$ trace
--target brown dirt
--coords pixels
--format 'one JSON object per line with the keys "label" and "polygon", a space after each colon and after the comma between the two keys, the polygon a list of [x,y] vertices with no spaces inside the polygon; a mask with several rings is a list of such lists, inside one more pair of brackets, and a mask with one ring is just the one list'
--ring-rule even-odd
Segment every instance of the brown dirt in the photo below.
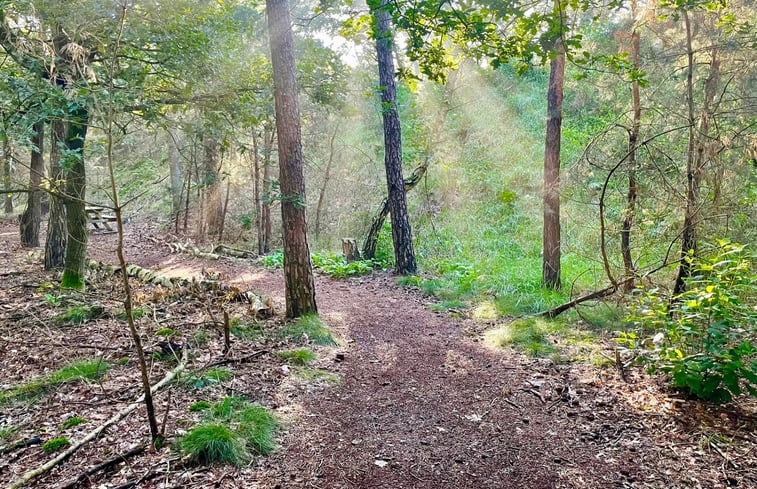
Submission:
{"label": "brown dirt", "polygon": [[[489,350],[475,333],[482,326],[428,310],[428,298],[394,285],[393,277],[384,273],[361,279],[341,280],[317,277],[318,309],[343,342],[337,349],[317,349],[321,356],[318,366],[341,376],[340,385],[307,384],[283,377],[275,357],[255,365],[235,365],[235,383],[223,387],[245,392],[257,401],[277,409],[285,423],[278,452],[247,468],[170,469],[168,451],[144,455],[106,477],[107,483],[116,485],[157,467],[167,472],[140,487],[352,488],[694,488],[757,487],[757,469],[755,404],[749,400],[719,408],[675,397],[654,381],[635,373],[630,384],[622,382],[614,371],[577,363],[558,365],[547,359],[532,359],[514,352]],[[272,298],[278,311],[283,310],[283,280],[280,274],[241,260],[210,261],[169,253],[164,239],[146,231],[129,237],[128,259],[141,265],[158,267],[176,275],[216,274],[229,282],[259,290]],[[13,321],[10,310],[40,299],[22,286],[30,278],[13,276],[0,287],[0,324],[4,346],[0,359],[5,375],[2,384],[10,385],[70,358],[71,352],[45,346],[18,346],[39,332],[40,324]],[[130,399],[137,394],[134,374],[116,371],[100,392],[95,386],[72,386],[67,392],[53,395],[34,413],[0,411],[0,419],[25,420],[25,426],[57,425],[78,398],[98,405],[88,406],[87,419],[101,418],[118,408],[119,398]],[[37,482],[37,487],[51,487],[94,461],[107,458],[106,450],[120,451],[146,435],[141,413],[112,429],[106,440],[93,443],[60,469]],[[128,355],[129,338],[98,325],[50,331],[45,340],[93,342],[124,347],[116,356]],[[174,388],[169,405],[169,430],[179,431],[192,424],[185,406],[197,399],[224,395],[224,389],[185,393]],[[37,265],[24,265],[12,226],[2,225],[0,235],[0,271],[16,269],[41,276]],[[0,482],[46,460],[37,448],[28,449],[10,463],[0,462]],[[93,236],[90,256],[112,263],[115,235]],[[172,311],[166,323],[202,323],[202,305]],[[219,355],[217,338],[195,363],[208,362]],[[152,377],[159,380],[163,367],[158,365]]]}

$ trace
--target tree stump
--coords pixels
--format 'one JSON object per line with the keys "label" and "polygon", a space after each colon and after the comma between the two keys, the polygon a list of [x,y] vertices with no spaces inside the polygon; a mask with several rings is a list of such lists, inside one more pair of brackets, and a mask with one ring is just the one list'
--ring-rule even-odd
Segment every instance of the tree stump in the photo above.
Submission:
{"label": "tree stump", "polygon": [[356,239],[352,238],[342,238],[342,250],[344,255],[348,262],[352,262],[360,260],[360,254]]}

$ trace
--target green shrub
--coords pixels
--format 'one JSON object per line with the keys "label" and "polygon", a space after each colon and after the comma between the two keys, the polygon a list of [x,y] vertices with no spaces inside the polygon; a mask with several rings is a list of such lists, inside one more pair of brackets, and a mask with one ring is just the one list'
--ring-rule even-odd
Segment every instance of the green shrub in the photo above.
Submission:
{"label": "green shrub", "polygon": [[318,345],[334,345],[336,344],[326,323],[316,314],[310,314],[301,317],[297,320],[284,326],[280,331],[280,335],[284,338],[295,340],[300,340],[304,338]]}
{"label": "green shrub", "polygon": [[699,258],[690,257],[692,276],[686,280],[686,291],[676,297],[670,297],[655,289],[644,292],[627,321],[635,326],[632,332],[621,333],[618,342],[639,352],[651,371],[660,370],[669,374],[675,387],[682,388],[699,398],[716,402],[726,402],[745,391],[757,396],[757,298],[757,273],[754,266],[757,257],[742,246],[723,241]]}
{"label": "green shrub", "polygon": [[195,426],[179,440],[179,448],[194,462],[203,465],[210,465],[220,463],[226,463],[236,466],[241,466],[248,462],[250,457],[245,447],[244,441],[240,435],[222,423],[208,423]]}
{"label": "green shrub", "polygon": [[281,351],[277,352],[277,356],[291,365],[305,366],[315,360],[316,356],[313,352],[307,349],[297,349],[293,350]]}
{"label": "green shrub", "polygon": [[65,447],[70,446],[70,442],[68,438],[64,437],[58,437],[49,440],[43,444],[42,449],[45,453],[50,454],[59,451]]}
{"label": "green shrub", "polygon": [[283,267],[283,250],[278,250],[263,257],[263,264],[266,268],[275,269]]}

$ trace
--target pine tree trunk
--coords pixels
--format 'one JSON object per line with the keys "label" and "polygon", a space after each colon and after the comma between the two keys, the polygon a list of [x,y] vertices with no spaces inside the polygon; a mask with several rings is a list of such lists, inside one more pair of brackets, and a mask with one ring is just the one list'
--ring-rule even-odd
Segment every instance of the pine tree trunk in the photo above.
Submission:
{"label": "pine tree trunk", "polygon": [[203,143],[204,151],[204,161],[205,181],[206,185],[205,192],[205,222],[208,235],[217,237],[221,234],[221,230],[223,218],[223,205],[221,191],[221,183],[219,175],[220,169],[220,154],[218,141],[214,138],[206,137]]}
{"label": "pine tree trunk", "polygon": [[396,89],[392,46],[391,15],[388,9],[389,0],[381,0],[381,7],[372,11],[377,23],[376,45],[381,95],[385,150],[385,165],[387,181],[389,211],[391,215],[392,231],[395,255],[395,269],[398,274],[407,275],[415,273],[417,269],[413,247],[412,236],[407,207],[404,180],[402,174],[402,159],[401,128],[396,99]]}
{"label": "pine tree trunk", "polygon": [[2,167],[3,173],[2,177],[4,190],[4,210],[6,214],[12,214],[14,209],[13,202],[13,196],[11,192],[11,160],[12,156],[9,142],[7,140],[7,134],[6,137],[3,150],[3,160]]}
{"label": "pine tree trunk", "polygon": [[315,234],[317,239],[320,237],[322,216],[326,190],[329,182],[330,181],[331,171],[335,155],[334,146],[335,139],[338,132],[339,127],[338,123],[329,141],[329,157],[325,171],[324,179],[320,190],[316,210]]}
{"label": "pine tree trunk", "polygon": [[263,242],[262,253],[266,254],[270,252],[270,247],[272,236],[271,205],[272,182],[271,181],[271,156],[273,149],[273,145],[275,134],[274,129],[267,125],[264,130],[264,147],[263,170],[263,193],[264,197],[261,210],[263,225]]}
{"label": "pine tree trunk", "polygon": [[264,240],[260,190],[260,158],[258,144],[258,139],[256,130],[253,130],[252,134],[253,148],[253,172],[254,194],[254,210],[255,216],[256,234],[258,242],[258,255],[264,255]]}
{"label": "pine tree trunk", "polygon": [[687,55],[688,59],[687,80],[687,101],[689,116],[689,140],[687,150],[687,184],[686,203],[682,233],[681,260],[673,292],[675,296],[685,291],[686,280],[691,274],[691,264],[689,257],[695,255],[697,250],[697,222],[699,218],[700,210],[699,198],[702,175],[706,161],[704,157],[710,123],[713,113],[713,104],[717,91],[720,77],[719,68],[720,64],[717,45],[711,47],[711,57],[710,70],[705,85],[703,108],[697,125],[694,113],[693,78],[695,66],[690,20],[688,13],[685,9],[683,13],[687,34]]}
{"label": "pine tree trunk", "polygon": [[175,229],[178,230],[179,217],[181,213],[182,209],[184,186],[184,171],[182,157],[178,147],[178,141],[175,141],[171,138],[169,154],[169,161],[170,183],[172,202],[172,215],[175,225]]}
{"label": "pine tree trunk", "polygon": [[67,241],[65,200],[62,195],[64,189],[60,187],[62,179],[62,169],[60,161],[59,143],[64,142],[66,129],[64,122],[55,118],[51,123],[51,139],[49,173],[49,177],[52,182],[50,196],[50,212],[48,218],[44,266],[45,270],[60,269],[64,267],[64,259]]}
{"label": "pine tree trunk", "polygon": [[81,106],[71,113],[65,140],[65,144],[68,154],[64,156],[66,162],[64,174],[66,180],[65,184],[66,198],[65,202],[66,210],[66,223],[68,238],[65,256],[64,270],[61,282],[61,288],[65,288],[83,290],[88,238],[88,221],[85,209],[86,189],[86,173],[83,149],[88,127],[88,112],[86,108]]}
{"label": "pine tree trunk", "polygon": [[565,64],[565,52],[560,39],[556,45],[556,54],[550,65],[550,75],[547,99],[547,119],[545,145],[543,209],[544,214],[543,231],[543,286],[552,289],[559,289],[561,285],[561,272],[560,268],[561,250],[560,203],[560,156],[563,91]]}
{"label": "pine tree trunk", "polygon": [[317,312],[314,283],[307,234],[305,188],[301,139],[299,106],[297,96],[295,62],[288,0],[266,0],[266,4],[274,83],[275,90],[274,95],[278,144],[284,254],[286,314],[290,318]]}
{"label": "pine tree trunk", "polygon": [[35,147],[31,150],[30,175],[30,180],[27,206],[21,217],[20,226],[21,242],[23,247],[37,247],[40,245],[39,234],[42,210],[41,207],[41,192],[39,189],[44,173],[44,159],[43,155],[44,145],[44,122],[38,122],[33,127],[35,134],[32,139],[32,143]]}
{"label": "pine tree trunk", "polygon": [[[633,120],[628,143],[628,182],[627,205],[621,231],[621,252],[624,264],[625,277],[633,277],[635,273],[631,251],[631,243],[630,236],[634,218],[636,201],[638,192],[636,179],[637,165],[636,149],[640,132],[641,110],[639,80],[633,79],[632,87]],[[631,36],[631,56],[633,69],[638,72],[640,68],[640,34],[636,26],[636,3],[634,0],[631,11],[634,24]],[[634,280],[625,281],[623,288],[626,293],[634,289]]]}

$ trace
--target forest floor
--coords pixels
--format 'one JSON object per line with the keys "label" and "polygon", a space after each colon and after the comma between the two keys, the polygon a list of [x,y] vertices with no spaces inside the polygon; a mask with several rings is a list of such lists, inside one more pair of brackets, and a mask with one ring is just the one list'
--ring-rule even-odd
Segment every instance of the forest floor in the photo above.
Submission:
{"label": "forest floor", "polygon": [[[274,318],[253,320],[244,307],[189,293],[176,297],[157,286],[134,283],[137,307],[146,312],[138,323],[148,350],[159,349],[157,331],[170,327],[176,332],[171,341],[192,348],[189,369],[199,380],[204,367],[221,361],[234,375],[220,382],[179,382],[156,396],[156,408],[171,442],[202,417],[188,407],[198,400],[216,401],[227,395],[242,395],[274,411],[281,421],[276,452],[239,469],[227,466],[201,467],[188,465],[170,444],[161,450],[144,452],[82,482],[78,487],[317,488],[694,488],[757,487],[757,405],[745,398],[721,408],[686,399],[664,388],[660,381],[632,370],[625,382],[614,368],[528,357],[511,350],[492,350],[482,342],[482,332],[496,324],[456,318],[428,309],[431,299],[395,284],[393,275],[383,272],[360,278],[340,280],[319,276],[316,281],[319,311],[338,339],[337,347],[309,346],[319,357],[304,376],[274,353],[294,346],[274,333],[284,325],[283,275],[244,259],[209,260],[185,254],[172,254],[166,244],[174,238],[129,225],[127,260],[170,276],[213,277],[245,289],[250,288],[272,299]],[[138,397],[140,390],[134,352],[125,322],[118,317],[122,286],[111,276],[92,272],[85,296],[59,296],[53,285],[57,277],[42,272],[40,252],[20,249],[16,223],[1,222],[0,231],[0,391],[43,376],[75,360],[100,357],[112,367],[100,382],[60,384],[31,401],[0,404],[0,485],[4,485],[54,457],[43,452],[38,442],[65,435],[74,441]],[[31,482],[28,487],[59,487],[91,466],[137,445],[148,436],[144,410],[138,410],[74,454],[65,463]],[[82,324],[65,324],[55,319],[76,303],[101,304],[105,313]],[[226,356],[217,323],[222,307],[240,321],[239,331],[256,331],[259,335],[236,334]],[[89,254],[95,259],[114,264],[115,234],[92,234]],[[176,364],[153,359],[150,363],[152,382],[156,382]],[[75,428],[62,425],[74,415],[86,420]],[[12,446],[16,440],[31,440],[30,447]]]}

